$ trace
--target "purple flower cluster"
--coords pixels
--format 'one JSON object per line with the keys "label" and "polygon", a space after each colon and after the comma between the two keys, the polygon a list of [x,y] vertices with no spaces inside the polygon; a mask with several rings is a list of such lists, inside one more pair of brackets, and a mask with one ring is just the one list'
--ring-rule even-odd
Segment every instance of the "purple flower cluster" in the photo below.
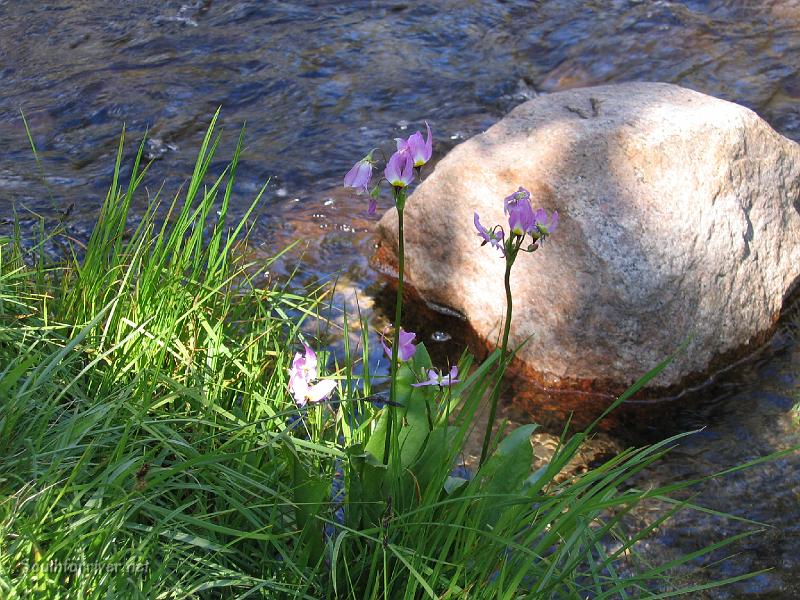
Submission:
{"label": "purple flower cluster", "polygon": [[[430,127],[426,122],[427,134],[427,139],[418,131],[411,135],[408,139],[396,138],[396,150],[389,159],[384,170],[384,178],[396,191],[404,189],[413,182],[415,171],[424,165],[431,159],[433,142]],[[374,162],[371,153],[354,165],[344,177],[344,186],[353,188],[359,191],[367,192],[371,181]],[[380,188],[376,185],[372,192],[368,211],[370,215],[374,214],[377,207],[377,199]]]}
{"label": "purple flower cluster", "polygon": [[[419,383],[411,384],[414,387],[431,386],[448,387],[459,382],[458,378],[458,368],[454,365],[447,376],[433,369],[428,370],[428,379]],[[412,359],[416,351],[416,347],[413,342],[416,336],[414,332],[407,332],[401,328],[399,336],[398,359],[401,363]],[[382,344],[386,355],[391,361],[392,355],[391,350],[382,339]]]}
{"label": "purple flower cluster", "polygon": [[313,384],[318,378],[318,363],[316,355],[312,348],[304,343],[305,354],[296,353],[289,371],[289,389],[294,398],[297,405],[302,408],[307,402],[318,403],[330,396],[336,386],[336,381],[328,379],[323,379]]}
{"label": "purple flower cluster", "polygon": [[554,231],[558,223],[558,214],[556,210],[550,215],[544,208],[532,209],[530,192],[521,186],[517,191],[504,198],[504,211],[508,216],[509,238],[505,239],[505,234],[501,226],[497,225],[490,230],[484,227],[480,222],[477,211],[474,215],[474,222],[478,235],[483,240],[482,245],[487,243],[500,250],[505,257],[508,252],[516,253],[520,248],[525,235],[530,236],[532,242],[526,250],[532,252],[538,248],[538,242],[542,241]]}
{"label": "purple flower cluster", "polygon": [[509,216],[509,228],[512,233],[522,236],[526,233],[536,239],[547,236],[556,228],[558,221],[558,214],[555,210],[550,217],[542,207],[533,211],[530,200],[530,192],[521,186],[518,191],[513,193],[504,199],[504,212]]}

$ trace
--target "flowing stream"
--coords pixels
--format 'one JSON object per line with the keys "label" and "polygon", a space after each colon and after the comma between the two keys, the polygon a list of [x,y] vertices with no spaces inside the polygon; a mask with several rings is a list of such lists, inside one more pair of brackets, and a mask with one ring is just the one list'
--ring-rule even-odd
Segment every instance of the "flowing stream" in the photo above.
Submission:
{"label": "flowing stream", "polygon": [[[383,285],[368,265],[375,219],[366,215],[366,202],[340,190],[341,178],[354,161],[386,141],[432,124],[438,158],[459,142],[486,129],[516,105],[539,94],[580,86],[636,80],[670,81],[751,107],[784,135],[800,142],[800,0],[588,0],[376,2],[142,1],[113,3],[94,0],[31,2],[0,0],[0,229],[17,217],[27,232],[41,219],[64,222],[68,235],[85,239],[109,184],[120,132],[125,125],[129,156],[147,131],[146,156],[153,161],[146,183],[151,194],[166,180],[163,194],[170,198],[188,177],[210,116],[221,105],[224,133],[212,171],[220,172],[233,153],[239,128],[246,124],[246,149],[233,196],[240,213],[265,182],[269,182],[253,236],[255,254],[267,257],[298,236],[308,243],[297,277],[299,285],[336,276],[341,289],[359,293],[367,309]],[[758,358],[724,377],[691,407],[676,410],[670,431],[703,428],[636,485],[656,484],[706,474],[800,442],[793,415],[800,353],[789,318],[784,326]],[[771,566],[773,571],[709,595],[715,598],[800,598],[800,459],[796,454],[702,486],[696,502],[770,525],[769,529],[737,545],[735,559],[685,576],[695,582]],[[648,544],[648,555],[664,558],[740,528],[704,514],[670,520]],[[423,335],[430,345],[444,344],[458,326],[444,321],[430,323]],[[25,113],[41,164],[35,162],[20,114]]]}

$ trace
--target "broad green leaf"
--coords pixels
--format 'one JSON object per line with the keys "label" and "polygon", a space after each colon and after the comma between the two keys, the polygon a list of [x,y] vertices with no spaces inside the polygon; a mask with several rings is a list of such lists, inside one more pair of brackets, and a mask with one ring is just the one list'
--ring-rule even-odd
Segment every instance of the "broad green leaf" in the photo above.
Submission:
{"label": "broad green leaf", "polygon": [[477,477],[481,482],[482,491],[495,494],[521,492],[523,484],[530,474],[533,454],[530,437],[537,426],[536,424],[528,424],[517,428],[502,440],[495,451],[478,472]]}
{"label": "broad green leaf", "polygon": [[411,468],[422,493],[424,496],[430,484],[437,481],[437,485],[443,485],[443,479],[450,471],[452,467],[452,460],[454,453],[452,448],[459,431],[458,427],[442,425],[435,428],[430,434],[423,452]]}
{"label": "broad green leaf", "polygon": [[384,454],[386,435],[390,416],[389,413],[390,408],[387,406],[382,411],[365,447],[365,450],[377,459],[381,460]]}
{"label": "broad green leaf", "polygon": [[348,449],[347,453],[351,467],[349,471],[350,477],[348,481],[347,498],[348,524],[351,518],[357,525],[362,518],[369,524],[374,525],[378,522],[383,509],[384,495],[384,486],[389,468],[369,452],[362,449],[359,444]]}

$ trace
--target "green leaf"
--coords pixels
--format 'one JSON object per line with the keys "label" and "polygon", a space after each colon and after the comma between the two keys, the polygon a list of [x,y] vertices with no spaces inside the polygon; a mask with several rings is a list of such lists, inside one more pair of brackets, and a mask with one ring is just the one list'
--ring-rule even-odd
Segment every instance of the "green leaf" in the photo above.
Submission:
{"label": "green leaf", "polygon": [[362,519],[371,525],[378,525],[383,508],[384,486],[388,471],[387,467],[371,453],[365,450],[359,445],[348,448],[347,452],[350,465],[347,493],[347,523],[354,527],[359,527]]}
{"label": "green leaf", "polygon": [[302,531],[297,547],[299,551],[298,561],[307,564],[313,564],[319,561],[322,557],[324,549],[324,542],[322,534],[323,521],[319,516],[329,499],[331,482],[329,478],[316,475],[309,471],[300,459],[290,438],[285,438],[284,445],[284,451],[291,468],[293,483],[293,494],[295,517],[298,527]]}
{"label": "green leaf", "polygon": [[441,486],[443,480],[452,469],[452,461],[453,455],[452,448],[459,431],[458,427],[443,425],[435,428],[430,434],[424,449],[416,463],[411,468],[424,497],[429,486],[434,482]]}
{"label": "green leaf", "polygon": [[[398,367],[395,394],[396,402],[402,406],[396,408],[400,426],[396,434],[400,450],[400,462],[402,468],[406,468],[416,460],[424,446],[425,441],[431,428],[429,410],[435,391],[428,387],[412,387],[431,367],[431,361],[424,344],[419,344],[413,358]],[[378,459],[383,457],[391,407],[387,406],[383,410],[366,446],[366,450]]]}
{"label": "green leaf", "polygon": [[433,414],[432,405],[436,390],[429,386],[417,387],[411,387],[421,379],[427,379],[427,370],[431,368],[431,361],[424,344],[419,344],[413,358],[398,369],[396,389],[397,401],[405,407],[401,410],[404,418],[403,423],[398,434],[401,468],[406,469],[416,461],[432,428]]}
{"label": "green leaf", "polygon": [[530,475],[533,451],[530,441],[531,434],[538,426],[534,424],[529,424],[517,428],[502,440],[495,451],[479,471],[477,477],[482,483],[483,492],[498,494],[521,492],[523,484]]}
{"label": "green leaf", "polygon": [[389,407],[387,406],[382,411],[379,417],[375,428],[370,435],[369,439],[366,444],[365,449],[368,452],[374,457],[378,459],[382,458],[384,453],[386,434],[388,427],[389,417]]}

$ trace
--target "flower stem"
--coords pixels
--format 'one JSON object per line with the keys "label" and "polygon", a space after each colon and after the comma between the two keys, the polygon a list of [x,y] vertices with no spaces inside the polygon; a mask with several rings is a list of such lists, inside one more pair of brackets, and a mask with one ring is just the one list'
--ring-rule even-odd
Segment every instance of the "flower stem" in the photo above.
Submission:
{"label": "flower stem", "polygon": [[506,298],[506,311],[499,366],[497,372],[497,379],[492,390],[490,401],[490,410],[479,463],[480,467],[487,458],[491,436],[495,420],[501,384],[505,372],[508,349],[508,342],[513,308],[510,281],[510,274],[518,249],[513,247],[513,242],[507,246],[506,257],[506,266],[504,279]]}
{"label": "flower stem", "polygon": [[398,216],[398,279],[395,310],[394,329],[390,370],[391,385],[390,390],[390,403],[387,409],[389,413],[386,434],[383,460],[383,464],[388,464],[392,434],[396,417],[394,406],[396,401],[396,382],[397,376],[398,354],[400,343],[400,337],[404,276],[404,229],[403,225],[404,191],[395,191],[395,200]]}

